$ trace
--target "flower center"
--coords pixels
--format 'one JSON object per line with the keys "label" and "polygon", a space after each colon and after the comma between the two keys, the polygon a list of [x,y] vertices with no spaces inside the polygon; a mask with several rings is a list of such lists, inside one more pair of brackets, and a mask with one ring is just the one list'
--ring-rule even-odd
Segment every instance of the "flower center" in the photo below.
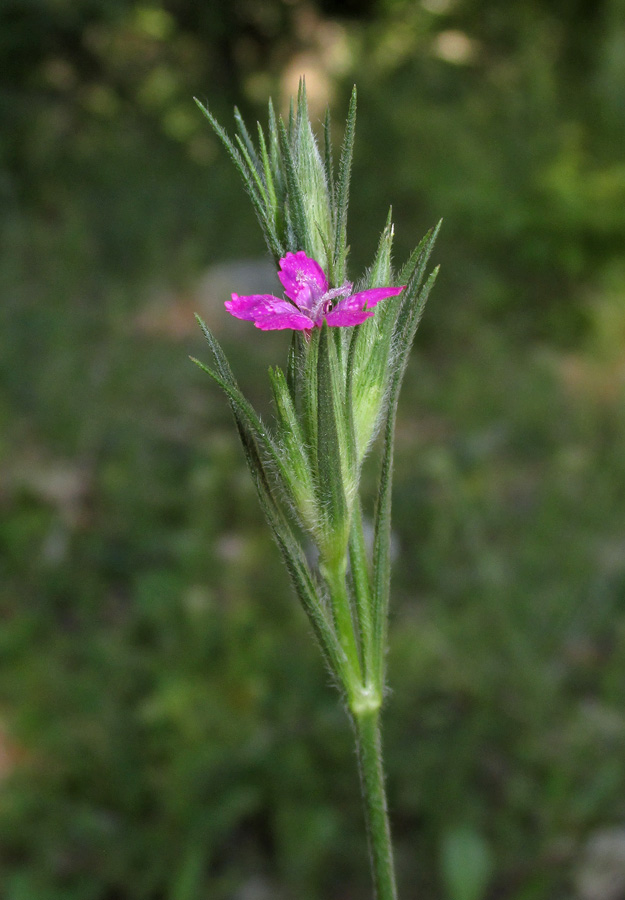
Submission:
{"label": "flower center", "polygon": [[348,297],[353,288],[353,284],[349,282],[345,282],[343,286],[329,290],[319,297],[315,302],[311,309],[311,318],[316,322],[323,318],[332,308],[334,304],[333,301],[338,298]]}

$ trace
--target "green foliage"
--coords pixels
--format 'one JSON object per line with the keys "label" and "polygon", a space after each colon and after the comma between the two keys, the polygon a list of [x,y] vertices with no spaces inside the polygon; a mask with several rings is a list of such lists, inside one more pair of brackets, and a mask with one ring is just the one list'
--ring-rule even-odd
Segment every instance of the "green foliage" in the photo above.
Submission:
{"label": "green foliage", "polygon": [[[235,119],[238,131],[235,145],[210,111],[196,99],[196,103],[221,141],[244,182],[269,249],[277,265],[286,252],[303,250],[320,264],[332,285],[337,286],[345,282],[346,228],[356,111],[356,89],[352,91],[337,185],[332,168],[331,149],[327,144],[325,161],[320,155],[309,117],[305,82],[301,80],[299,87],[296,114],[292,105],[288,129],[281,116],[277,120],[269,99],[269,145],[274,149],[269,156],[262,126],[258,123],[259,147],[255,148],[241,114],[235,108]],[[329,117],[325,124],[329,131]]]}
{"label": "green foliage", "polygon": [[443,836],[441,856],[441,869],[450,900],[480,900],[485,897],[493,867],[491,851],[484,839],[478,832],[466,827],[460,826],[451,829]]}
{"label": "green foliage", "polygon": [[418,4],[402,0],[390,4],[384,20],[363,25],[358,33],[362,55],[370,63],[358,71],[359,89],[367,95],[367,109],[361,108],[360,140],[368,146],[358,154],[354,173],[359,182],[377,168],[376,139],[391,162],[385,179],[371,178],[370,190],[354,199],[352,240],[354,249],[362,245],[360,227],[372,211],[380,218],[392,198],[400,254],[407,253],[406,225],[417,220],[421,230],[442,214],[448,226],[441,264],[447,273],[438,288],[443,297],[426,328],[453,325],[458,308],[471,304],[475,315],[514,325],[525,334],[567,344],[581,335],[587,323],[585,303],[604,265],[618,258],[625,236],[621,147],[625,137],[623,107],[614,104],[614,90],[624,79],[615,60],[624,41],[621,0],[607,0],[561,15],[558,4],[521,3],[511,6],[480,0]]}

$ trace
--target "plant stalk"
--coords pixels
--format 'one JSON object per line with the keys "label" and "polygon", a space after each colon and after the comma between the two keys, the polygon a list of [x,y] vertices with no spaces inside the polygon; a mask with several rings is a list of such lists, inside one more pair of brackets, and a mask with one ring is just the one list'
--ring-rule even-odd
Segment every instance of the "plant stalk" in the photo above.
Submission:
{"label": "plant stalk", "polygon": [[363,795],[375,900],[397,900],[394,866],[382,758],[380,722],[380,708],[352,713],[357,745],[362,795]]}
{"label": "plant stalk", "polygon": [[348,698],[356,686],[362,682],[362,674],[358,641],[355,633],[349,596],[347,589],[345,569],[345,560],[337,566],[320,564],[320,568],[328,586],[336,631],[347,660],[349,668],[348,682],[344,685]]}

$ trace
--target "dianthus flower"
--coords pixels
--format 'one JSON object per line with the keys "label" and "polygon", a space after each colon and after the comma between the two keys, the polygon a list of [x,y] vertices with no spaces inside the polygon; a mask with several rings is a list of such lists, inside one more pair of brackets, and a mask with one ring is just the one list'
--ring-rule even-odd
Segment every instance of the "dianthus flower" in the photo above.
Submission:
{"label": "dianthus flower", "polygon": [[353,284],[349,282],[338,288],[330,289],[327,278],[320,265],[301,250],[295,253],[289,252],[281,260],[278,275],[288,299],[282,299],[270,294],[240,296],[233,292],[231,300],[225,303],[227,310],[237,318],[253,321],[256,327],[262,330],[292,329],[309,331],[315,327],[321,328],[325,319],[329,326],[352,326],[363,322],[374,315],[372,309],[382,300],[397,295],[403,290],[403,286],[374,288],[352,293]]}

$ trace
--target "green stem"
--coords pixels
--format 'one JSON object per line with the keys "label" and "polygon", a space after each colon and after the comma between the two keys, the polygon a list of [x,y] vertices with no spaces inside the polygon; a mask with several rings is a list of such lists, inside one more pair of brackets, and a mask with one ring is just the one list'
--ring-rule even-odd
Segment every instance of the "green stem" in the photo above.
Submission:
{"label": "green stem", "polygon": [[362,683],[362,673],[358,640],[355,632],[350,600],[347,588],[346,577],[346,561],[342,560],[339,564],[330,565],[320,564],[320,570],[328,586],[332,611],[336,632],[349,665],[349,683],[344,686],[349,699]]}
{"label": "green stem", "polygon": [[376,900],[397,900],[393,856],[387,805],[382,758],[380,724],[380,708],[353,713],[353,721],[356,734],[362,794],[364,800],[371,866]]}
{"label": "green stem", "polygon": [[381,689],[375,679],[378,673],[374,663],[372,608],[372,598],[368,562],[363,528],[362,513],[359,497],[355,497],[349,543],[349,553],[357,619],[362,648],[364,678],[366,683],[374,682]]}

